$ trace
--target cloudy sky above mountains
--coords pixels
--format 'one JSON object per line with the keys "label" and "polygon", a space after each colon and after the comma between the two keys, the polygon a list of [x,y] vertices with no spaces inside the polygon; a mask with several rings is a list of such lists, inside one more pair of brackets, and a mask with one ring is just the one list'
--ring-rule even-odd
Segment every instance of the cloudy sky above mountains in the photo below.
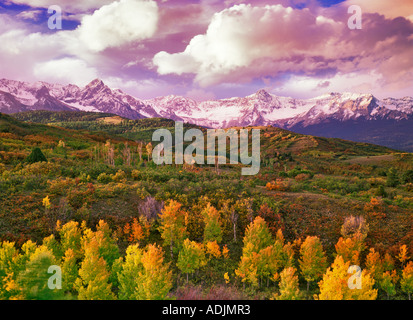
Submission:
{"label": "cloudy sky above mountains", "polygon": [[[413,96],[413,2],[409,0],[345,0],[281,0],[277,1],[261,0],[242,1],[238,0],[217,1],[213,0],[71,0],[0,0],[0,78],[33,82],[39,80],[64,84],[72,83],[83,86],[95,78],[102,78],[105,83],[141,98],[173,94],[183,95],[200,100],[248,95],[262,88],[277,95],[307,98],[334,91],[341,92],[346,91],[375,94],[378,98]],[[48,25],[48,7],[58,5],[62,8],[63,21],[61,30],[49,30]],[[347,25],[349,17],[348,8],[355,4],[362,8],[362,30],[350,30]]]}

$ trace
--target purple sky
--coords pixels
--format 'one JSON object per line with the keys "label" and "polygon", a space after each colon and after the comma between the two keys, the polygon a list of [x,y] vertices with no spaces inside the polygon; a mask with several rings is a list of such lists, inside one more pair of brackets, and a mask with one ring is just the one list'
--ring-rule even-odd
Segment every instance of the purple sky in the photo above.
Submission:
{"label": "purple sky", "polygon": [[[266,0],[236,1],[190,0],[89,0],[3,0],[0,4],[0,77],[31,82],[40,80],[65,84],[72,83],[83,86],[95,78],[100,78],[111,87],[119,88],[139,98],[145,98],[173,94],[188,96],[199,100],[249,95],[262,88],[277,95],[304,98],[314,97],[327,92],[349,92],[374,93],[378,98],[413,96],[413,2],[409,0],[349,0],[345,1],[289,0],[272,1]],[[63,30],[50,30],[48,26],[50,5],[60,5],[63,15]],[[355,4],[362,8],[362,30],[349,30],[347,23],[349,17],[348,8]]]}

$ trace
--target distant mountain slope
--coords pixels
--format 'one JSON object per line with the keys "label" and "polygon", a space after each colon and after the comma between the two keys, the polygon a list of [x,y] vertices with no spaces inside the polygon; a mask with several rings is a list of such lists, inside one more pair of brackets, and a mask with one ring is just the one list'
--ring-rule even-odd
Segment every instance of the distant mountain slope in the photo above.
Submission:
{"label": "distant mountain slope", "polygon": [[83,88],[73,85],[62,85],[39,82],[33,84],[3,79],[0,82],[0,111],[7,114],[35,110],[66,111],[89,111],[114,114],[129,119],[156,118],[165,118],[177,121],[182,121],[204,127],[223,128],[234,126],[263,126],[272,125],[302,133],[370,142],[413,152],[413,97],[407,97],[400,99],[389,98],[380,100],[370,94],[340,93],[331,93],[311,99],[297,99],[277,96],[261,90],[249,96],[199,102],[192,99],[173,95],[146,100],[135,98],[118,89],[111,89],[97,78]]}
{"label": "distant mountain slope", "polygon": [[[157,129],[162,128],[167,128],[174,132],[175,121],[170,119],[160,118],[147,118],[136,120],[127,119],[114,114],[106,113],[78,111],[62,111],[58,112],[42,110],[36,111],[26,111],[10,115],[21,121],[52,125],[68,129],[81,130],[86,130],[92,132],[102,132],[113,135],[119,135],[123,137],[137,141],[151,142],[153,132]],[[200,128],[195,125],[184,123],[184,129],[196,128]]]}
{"label": "distant mountain slope", "polygon": [[399,121],[389,120],[366,121],[364,120],[353,120],[342,122],[343,121],[334,120],[324,123],[305,126],[300,123],[294,125],[290,127],[290,130],[299,133],[330,138],[334,137],[359,142],[365,142],[380,145],[399,150],[403,150],[409,152],[413,152],[413,136],[412,132],[413,124],[413,119]]}
{"label": "distant mountain slope", "polygon": [[[134,140],[141,140],[147,143],[151,141],[152,133],[159,128],[167,128],[174,134],[175,121],[168,119],[156,118],[132,120],[127,119],[111,114],[107,114],[92,112],[72,112],[30,111],[14,114],[12,116],[19,120],[36,122],[53,125],[52,129],[56,126],[60,126],[65,128],[85,130],[95,133],[102,131],[107,134],[120,136]],[[261,129],[261,152],[263,158],[271,158],[280,153],[285,153],[302,154],[308,152],[312,152],[353,156],[356,155],[376,155],[393,153],[395,150],[377,145],[353,142],[351,141],[333,138],[325,138],[295,133],[291,131],[271,126],[258,126],[257,128]],[[195,125],[185,124],[185,129],[194,128],[204,129]],[[9,117],[21,125],[29,125],[28,123],[19,121]],[[112,121],[114,119],[122,121]],[[242,127],[234,127],[238,129]]]}
{"label": "distant mountain slope", "polygon": [[6,134],[0,138],[0,146],[2,143],[2,139],[9,136],[13,139],[20,139],[29,141],[32,143],[41,145],[45,144],[50,147],[58,144],[59,140],[63,140],[70,145],[71,142],[94,143],[103,143],[110,139],[111,141],[119,143],[129,141],[122,137],[105,132],[94,133],[84,130],[73,130],[65,128],[36,123],[29,123],[18,120],[13,117],[12,116],[0,113],[0,133]]}

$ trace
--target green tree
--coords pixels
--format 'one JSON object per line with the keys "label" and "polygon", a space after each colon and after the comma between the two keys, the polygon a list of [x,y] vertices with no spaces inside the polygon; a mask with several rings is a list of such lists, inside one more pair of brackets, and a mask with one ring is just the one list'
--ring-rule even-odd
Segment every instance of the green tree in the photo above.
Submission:
{"label": "green tree", "polygon": [[68,249],[72,249],[74,254],[77,259],[81,258],[83,254],[82,249],[82,233],[79,227],[79,223],[75,221],[70,221],[61,227],[59,221],[57,224],[56,230],[59,231],[61,248],[62,252],[66,252]]}
{"label": "green tree", "polygon": [[81,268],[79,270],[79,276],[75,282],[75,286],[79,294],[77,299],[84,300],[113,300],[115,297],[111,290],[111,285],[109,282],[110,274],[107,268],[107,262],[99,255],[99,245],[96,238],[92,237],[86,244],[84,248],[85,252],[84,258],[81,264]]}
{"label": "green tree", "polygon": [[217,241],[219,244],[222,240],[222,231],[221,226],[220,215],[218,211],[209,203],[208,203],[206,208],[204,209],[203,213],[205,225],[204,234],[204,243],[210,242],[213,241]]}
{"label": "green tree", "polygon": [[112,232],[108,224],[104,220],[100,220],[97,226],[97,229],[94,235],[97,238],[99,246],[99,251],[100,255],[104,258],[110,269],[114,261],[120,257],[119,250],[117,243],[117,239],[112,235]]}
{"label": "green tree", "polygon": [[35,147],[30,154],[26,159],[26,162],[30,163],[41,162],[47,162],[47,160],[46,158],[40,149],[41,148]]}
{"label": "green tree", "polygon": [[398,187],[396,186],[400,183],[397,171],[393,168],[390,168],[388,172],[387,173],[387,178],[386,185],[389,187]]}
{"label": "green tree", "polygon": [[128,246],[126,250],[126,254],[124,263],[122,264],[122,268],[118,275],[119,287],[119,298],[123,300],[134,300],[137,292],[141,291],[141,275],[145,272],[142,263],[143,250],[139,248],[139,244],[134,244]]}
{"label": "green tree", "polygon": [[205,265],[206,265],[207,261],[205,254],[204,246],[200,243],[195,242],[191,241],[187,238],[184,242],[181,250],[179,253],[177,265],[180,271],[187,274],[187,282],[189,281],[188,274],[194,272]]}
{"label": "green tree", "polygon": [[375,194],[376,196],[384,198],[387,197],[387,192],[386,192],[384,187],[383,185],[379,185],[379,186],[376,191]]}
{"label": "green tree", "polygon": [[125,300],[164,300],[172,287],[172,273],[169,269],[169,264],[164,263],[164,254],[161,248],[158,246],[150,244],[145,250],[140,249],[137,244],[127,247],[125,261],[122,265],[121,270],[118,275],[119,283],[119,298]]}
{"label": "green tree", "polygon": [[56,258],[58,260],[60,260],[62,256],[62,252],[60,244],[55,238],[55,237],[53,234],[49,236],[44,238],[43,241],[43,245],[49,249],[53,254]]}
{"label": "green tree", "polygon": [[63,292],[57,288],[53,289],[49,288],[49,278],[53,275],[48,272],[50,266],[56,265],[56,260],[51,251],[44,246],[40,246],[30,258],[26,265],[25,270],[20,273],[17,278],[17,283],[21,289],[22,295],[25,300],[59,300],[63,298]]}
{"label": "green tree", "polygon": [[403,175],[403,182],[406,183],[413,183],[413,170],[409,169],[411,170],[407,170]]}
{"label": "green tree", "polygon": [[391,271],[393,272],[388,271],[384,272],[379,283],[382,290],[386,292],[388,301],[390,298],[390,296],[392,296],[396,294],[396,286],[398,278],[396,271],[396,270]]}

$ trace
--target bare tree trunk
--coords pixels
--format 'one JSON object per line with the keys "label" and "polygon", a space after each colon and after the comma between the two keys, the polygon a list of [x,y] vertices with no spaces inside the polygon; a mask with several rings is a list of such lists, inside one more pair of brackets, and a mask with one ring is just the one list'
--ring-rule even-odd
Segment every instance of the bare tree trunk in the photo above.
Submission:
{"label": "bare tree trunk", "polygon": [[142,150],[143,144],[144,143],[140,142],[138,144],[138,150],[140,161],[141,163],[142,161]]}
{"label": "bare tree trunk", "polygon": [[231,216],[231,220],[233,224],[234,240],[234,242],[237,242],[236,232],[236,228],[238,217],[239,217],[238,214],[237,215],[233,209]]}

